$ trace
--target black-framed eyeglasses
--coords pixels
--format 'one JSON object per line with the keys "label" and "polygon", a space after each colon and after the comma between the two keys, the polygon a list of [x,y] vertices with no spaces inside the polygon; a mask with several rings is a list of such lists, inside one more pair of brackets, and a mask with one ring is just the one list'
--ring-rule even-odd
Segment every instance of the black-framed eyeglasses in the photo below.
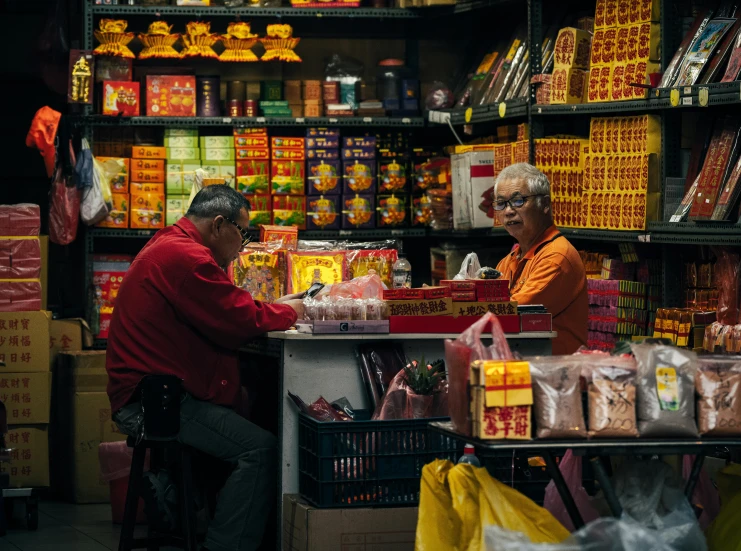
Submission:
{"label": "black-framed eyeglasses", "polygon": [[495,211],[501,211],[505,210],[507,205],[511,206],[515,210],[523,207],[527,200],[532,197],[539,197],[544,196],[541,194],[533,194],[535,195],[523,196],[517,196],[505,201],[496,201],[492,204]]}
{"label": "black-framed eyeglasses", "polygon": [[224,217],[227,221],[234,225],[239,231],[241,235],[242,239],[242,248],[246,247],[252,240],[252,236],[249,234],[247,229],[243,228],[236,222],[230,218]]}

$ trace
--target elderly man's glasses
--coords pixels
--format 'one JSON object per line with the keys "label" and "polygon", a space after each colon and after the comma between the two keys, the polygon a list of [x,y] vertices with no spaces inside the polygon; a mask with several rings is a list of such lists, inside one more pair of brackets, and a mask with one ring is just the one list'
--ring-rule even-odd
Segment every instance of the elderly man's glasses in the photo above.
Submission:
{"label": "elderly man's glasses", "polygon": [[242,239],[242,248],[246,247],[252,240],[252,236],[248,232],[248,230],[241,227],[238,223],[231,219],[225,217],[225,219],[236,227],[239,231],[241,235]]}
{"label": "elderly man's glasses", "polygon": [[521,196],[517,196],[505,201],[496,201],[492,204],[495,211],[501,211],[505,210],[507,205],[511,206],[515,210],[523,207],[527,200],[532,197],[539,197],[544,196],[541,194],[535,194],[537,195]]}

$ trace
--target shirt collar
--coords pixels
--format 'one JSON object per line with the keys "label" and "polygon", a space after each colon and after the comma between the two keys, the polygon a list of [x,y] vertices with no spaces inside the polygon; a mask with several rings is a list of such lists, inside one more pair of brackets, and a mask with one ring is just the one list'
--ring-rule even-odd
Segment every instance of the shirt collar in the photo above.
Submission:
{"label": "shirt collar", "polygon": [[190,220],[185,217],[181,217],[175,224],[176,228],[177,227],[188,236],[192,238],[197,244],[203,245],[203,239],[200,233],[194,224]]}
{"label": "shirt collar", "polygon": [[[533,258],[536,252],[541,245],[555,238],[559,232],[555,225],[552,225],[546,229],[540,237],[526,253],[521,260],[529,260]],[[520,250],[519,244],[516,244],[513,249],[511,255],[516,258]]]}

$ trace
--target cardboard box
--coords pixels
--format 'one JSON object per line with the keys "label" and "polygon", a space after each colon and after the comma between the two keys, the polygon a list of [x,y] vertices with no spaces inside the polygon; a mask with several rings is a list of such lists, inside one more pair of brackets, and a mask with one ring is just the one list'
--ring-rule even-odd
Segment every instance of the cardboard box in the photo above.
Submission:
{"label": "cardboard box", "polygon": [[201,155],[201,150],[197,147],[167,147],[169,148],[164,148],[166,152],[165,156],[168,161],[177,160],[183,161],[187,160],[200,159]]}
{"label": "cardboard box", "polygon": [[199,148],[199,140],[197,136],[165,136],[164,141],[164,146],[167,148],[179,148],[183,147],[188,148]]}
{"label": "cardboard box", "polygon": [[0,280],[0,312],[18,312],[37,311],[41,309],[42,295],[41,284],[39,279],[18,279],[14,280]]}
{"label": "cardboard box", "polygon": [[245,195],[260,194],[270,194],[270,162],[267,160],[257,160],[241,161],[236,161],[236,189]]}
{"label": "cardboard box", "polygon": [[47,310],[48,286],[48,260],[49,256],[48,252],[49,248],[49,235],[42,235],[38,237],[40,242],[41,264],[40,280],[42,291],[42,299],[41,310]]}
{"label": "cardboard box", "polygon": [[[166,160],[140,159],[131,159],[131,170],[141,170],[162,171],[166,171]],[[127,158],[123,160],[129,161]],[[101,158],[97,158],[98,160]]]}
{"label": "cardboard box", "polygon": [[174,225],[187,211],[189,199],[189,195],[178,195],[174,196],[167,196],[166,201],[166,215],[165,217],[167,226]]}
{"label": "cardboard box", "polygon": [[[236,169],[235,160],[229,160],[222,161],[214,160],[203,160],[201,163],[202,168],[208,172],[210,178],[223,178],[226,185],[233,186],[235,181]],[[186,192],[190,192],[190,187],[188,187]]]}
{"label": "cardboard box", "polygon": [[451,298],[439,298],[441,299],[423,300],[401,300],[387,301],[390,316],[448,316],[453,315],[453,306]]}
{"label": "cardboard box", "polygon": [[273,147],[271,150],[271,160],[294,161],[305,161],[307,154],[304,149],[295,149],[277,148]]}
{"label": "cardboard box", "polygon": [[367,229],[375,227],[375,195],[343,195],[342,212],[342,227],[346,229]]}
{"label": "cardboard box", "polygon": [[42,261],[41,256],[41,245],[38,237],[25,236],[17,238],[7,237],[9,238],[0,237],[0,279],[36,279],[40,278]]}
{"label": "cardboard box", "polygon": [[132,146],[132,159],[152,159],[163,160],[167,158],[167,148],[163,147],[145,146]]}
{"label": "cardboard box", "polygon": [[305,163],[301,160],[297,161],[293,160],[275,160],[271,162],[271,193],[276,194],[303,195],[305,188]]}
{"label": "cardboard box", "polygon": [[548,313],[523,313],[520,315],[521,321],[521,332],[548,332],[552,331],[552,314]]}
{"label": "cardboard box", "polygon": [[155,229],[164,227],[164,215],[165,195],[161,193],[135,193],[131,195],[131,212],[130,227],[140,229]]}
{"label": "cardboard box", "polygon": [[308,230],[320,230],[339,229],[341,218],[341,200],[339,196],[330,196],[326,197],[322,195],[318,197],[314,196],[308,198],[307,202],[306,225]]}
{"label": "cardboard box", "polygon": [[196,115],[196,88],[195,75],[170,75],[162,76],[149,74],[146,78],[146,116],[177,116],[184,117]]}
{"label": "cardboard box", "polygon": [[455,302],[452,307],[453,310],[452,315],[456,317],[459,316],[482,316],[489,312],[493,313],[498,316],[503,315],[517,315],[517,302],[513,301],[505,302],[478,302]]}
{"label": "cardboard box", "polygon": [[282,195],[280,196],[273,196],[272,201],[272,224],[276,226],[295,226],[301,229],[306,229],[306,219],[307,215],[306,208],[306,196],[292,195]]}
{"label": "cardboard box", "polygon": [[249,201],[251,206],[250,213],[250,227],[258,227],[264,225],[270,225],[272,222],[272,206],[271,197],[267,195],[245,195],[245,198]]}
{"label": "cardboard box", "polygon": [[377,227],[404,227],[408,225],[407,215],[409,211],[409,196],[402,194],[400,195],[381,195],[377,196]]}
{"label": "cardboard box", "polygon": [[265,149],[269,147],[270,142],[267,136],[256,135],[254,136],[234,136],[234,143],[235,147],[240,148],[248,148]]}
{"label": "cardboard box", "polygon": [[50,347],[50,367],[53,369],[58,354],[75,351],[81,351],[83,348],[83,335],[87,344],[92,345],[92,335],[86,321],[80,318],[67,319],[50,320],[49,330],[50,336],[49,349]]}
{"label": "cardboard box", "polygon": [[48,429],[47,425],[20,425],[18,426],[10,426],[6,438],[6,444],[11,450],[11,463],[0,463],[0,472],[10,473],[10,487],[20,488],[49,487],[49,448]]}
{"label": "cardboard box", "polygon": [[307,195],[339,195],[342,188],[340,184],[341,177],[340,172],[340,161],[309,160],[307,163]]}
{"label": "cardboard box", "polygon": [[131,172],[130,179],[132,182],[147,183],[165,183],[165,171],[161,170],[136,170]]}
{"label": "cardboard box", "polygon": [[216,149],[200,149],[200,157],[202,161],[229,161],[234,162],[236,157],[235,154],[235,150],[232,146],[232,148]]}
{"label": "cardboard box", "polygon": [[236,160],[270,160],[270,149],[267,147],[262,148],[254,147],[237,147],[235,150],[235,156]]}
{"label": "cardboard box", "polygon": [[591,43],[591,35],[589,32],[572,27],[567,27],[559,30],[554,49],[554,67],[568,69],[581,69],[585,70],[589,68]]}
{"label": "cardboard box", "polygon": [[309,505],[297,496],[286,494],[283,498],[283,551],[340,551],[380,549],[398,551],[414,551],[418,513],[417,507],[388,508],[317,509]]}
{"label": "cardboard box", "polygon": [[133,182],[129,184],[130,192],[132,194],[154,193],[162,195],[166,194],[166,187],[164,183],[145,183]]}
{"label": "cardboard box", "polygon": [[45,372],[49,370],[50,359],[50,313],[43,311],[32,311],[30,312],[0,312],[0,361],[4,361],[6,365],[0,371],[8,373],[14,373]]}
{"label": "cardboard box", "polygon": [[[375,161],[366,161],[356,160],[354,161],[343,161],[342,165],[343,169],[343,194],[350,195],[356,193],[376,194],[376,165]],[[309,161],[310,164],[317,161]]]}
{"label": "cardboard box", "polygon": [[189,159],[191,160],[173,161],[168,160],[166,164],[166,193],[178,195],[183,194],[190,193],[195,177],[195,171],[202,166],[200,159]]}
{"label": "cardboard box", "polygon": [[124,229],[129,227],[129,219],[130,197],[128,193],[112,193],[112,208],[106,216],[106,218],[96,224],[96,226],[101,227]]}
{"label": "cardboard box", "polygon": [[318,136],[316,137],[307,137],[306,142],[306,149],[328,149],[339,148],[340,142],[339,136]]}
{"label": "cardboard box", "polygon": [[588,87],[588,71],[577,69],[555,68],[552,75],[550,91],[550,103],[555,105],[562,104],[579,104],[583,102],[585,91]]}
{"label": "cardboard box", "polygon": [[7,413],[7,420],[9,424],[46,424],[50,421],[51,372],[40,372],[36,373],[0,373],[0,399],[5,406]]}
{"label": "cardboard box", "polygon": [[139,82],[133,81],[104,81],[102,84],[103,88],[102,111],[103,115],[117,116],[120,115],[129,117],[134,116],[139,116],[140,112],[140,87]]}

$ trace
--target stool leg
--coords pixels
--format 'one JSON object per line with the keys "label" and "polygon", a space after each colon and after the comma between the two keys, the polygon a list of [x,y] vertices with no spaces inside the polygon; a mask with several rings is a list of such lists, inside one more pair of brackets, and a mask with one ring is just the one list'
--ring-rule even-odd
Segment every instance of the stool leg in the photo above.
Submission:
{"label": "stool leg", "polygon": [[181,524],[184,541],[184,549],[187,551],[197,551],[198,546],[197,541],[197,526],[195,506],[195,498],[193,486],[193,476],[190,451],[183,445],[180,452],[181,490]]}
{"label": "stool leg", "polygon": [[141,484],[146,453],[146,447],[137,445],[134,449],[127,492],[124,514],[119,545],[119,551],[132,551],[134,543],[134,534],[139,498],[139,489]]}

